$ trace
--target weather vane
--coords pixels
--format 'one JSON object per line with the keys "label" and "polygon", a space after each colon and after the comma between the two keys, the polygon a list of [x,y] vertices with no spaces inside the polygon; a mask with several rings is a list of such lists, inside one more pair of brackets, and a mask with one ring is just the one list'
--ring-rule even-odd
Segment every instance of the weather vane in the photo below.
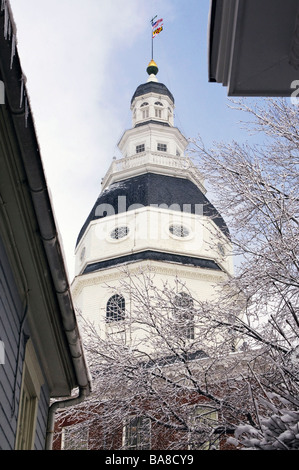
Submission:
{"label": "weather vane", "polygon": [[157,16],[157,15],[150,20],[152,27],[152,42],[151,40],[152,46],[152,61],[153,59],[153,41],[156,36],[163,30],[163,18],[156,20]]}

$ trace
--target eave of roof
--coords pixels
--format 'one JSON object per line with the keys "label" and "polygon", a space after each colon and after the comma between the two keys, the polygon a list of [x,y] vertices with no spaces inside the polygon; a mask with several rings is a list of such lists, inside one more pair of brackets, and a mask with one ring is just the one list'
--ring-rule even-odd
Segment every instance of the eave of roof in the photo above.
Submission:
{"label": "eave of roof", "polygon": [[298,0],[292,0],[285,1],[280,0],[211,0],[209,27],[209,48],[208,52],[209,64],[209,81],[219,83],[227,87],[228,96],[291,96],[298,76],[299,58],[299,31]]}

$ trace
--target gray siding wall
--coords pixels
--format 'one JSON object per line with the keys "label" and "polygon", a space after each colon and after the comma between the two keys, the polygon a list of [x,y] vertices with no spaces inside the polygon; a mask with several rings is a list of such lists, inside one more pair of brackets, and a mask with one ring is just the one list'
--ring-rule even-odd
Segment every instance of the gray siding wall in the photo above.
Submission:
{"label": "gray siding wall", "polygon": [[[21,298],[16,286],[13,275],[1,238],[0,239],[0,340],[3,341],[5,348],[5,363],[0,365],[0,450],[12,450],[15,446],[15,442],[22,375],[23,366],[26,342],[30,334],[25,322],[22,328],[22,323],[26,310],[26,302],[25,295]],[[44,449],[46,425],[49,399],[46,385],[41,391],[38,413],[35,442],[35,449]]]}
{"label": "gray siding wall", "polygon": [[25,340],[24,336],[20,338],[20,358],[18,364],[19,337],[20,327],[24,308],[16,287],[6,254],[0,238],[0,339],[3,341],[5,349],[5,363],[0,365],[0,448],[5,450],[14,448],[18,412],[18,404],[20,391],[22,368],[24,353]]}
{"label": "gray siding wall", "polygon": [[45,384],[41,389],[38,411],[36,429],[35,443],[34,448],[36,450],[44,450],[45,446],[47,423],[49,403],[49,397],[48,388]]}

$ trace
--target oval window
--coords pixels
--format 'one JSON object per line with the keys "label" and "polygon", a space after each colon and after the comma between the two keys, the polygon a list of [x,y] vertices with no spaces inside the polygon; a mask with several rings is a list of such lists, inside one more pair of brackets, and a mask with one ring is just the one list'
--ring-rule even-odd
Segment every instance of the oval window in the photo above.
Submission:
{"label": "oval window", "polygon": [[189,235],[189,231],[185,226],[177,224],[176,224],[169,226],[169,230],[171,234],[177,237],[183,238],[188,236]]}
{"label": "oval window", "polygon": [[117,240],[125,237],[129,232],[129,228],[126,226],[120,226],[122,227],[117,227],[112,231],[110,235],[112,239],[113,239]]}

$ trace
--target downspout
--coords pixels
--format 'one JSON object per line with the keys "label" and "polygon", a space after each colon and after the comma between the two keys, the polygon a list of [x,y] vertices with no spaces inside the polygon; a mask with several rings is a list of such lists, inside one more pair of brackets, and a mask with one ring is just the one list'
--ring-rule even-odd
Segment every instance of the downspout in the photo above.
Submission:
{"label": "downspout", "polygon": [[54,433],[55,419],[55,414],[58,409],[61,409],[74,406],[83,402],[90,392],[88,385],[87,387],[80,387],[79,390],[78,396],[73,398],[68,399],[54,402],[49,408],[47,428],[46,435],[45,450],[52,450]]}

